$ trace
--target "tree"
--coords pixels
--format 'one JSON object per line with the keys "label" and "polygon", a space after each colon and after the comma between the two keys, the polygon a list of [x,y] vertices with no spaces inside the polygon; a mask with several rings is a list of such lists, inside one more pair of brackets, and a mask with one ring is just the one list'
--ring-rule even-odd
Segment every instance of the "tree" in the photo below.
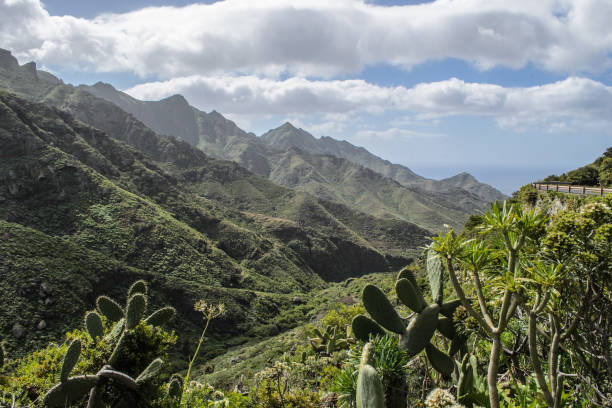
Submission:
{"label": "tree", "polygon": [[610,148],[611,152],[610,157],[604,157],[599,167],[599,179],[600,185],[605,186],[612,186],[612,148]]}
{"label": "tree", "polygon": [[[487,377],[490,407],[499,408],[499,395],[497,387],[497,377],[502,346],[502,335],[505,331],[518,306],[523,300],[521,260],[525,249],[531,241],[540,235],[546,219],[534,210],[525,211],[519,206],[508,206],[505,201],[501,207],[496,203],[491,206],[491,210],[484,214],[484,233],[491,233],[492,243],[491,247],[478,240],[465,241],[461,235],[456,235],[452,230],[434,239],[433,249],[446,260],[446,265],[454,289],[466,310],[478,323],[491,343],[491,347]],[[457,267],[470,274],[475,299],[469,299],[460,282]],[[489,301],[501,297],[501,303]],[[488,290],[482,285],[485,278]],[[473,305],[474,300],[478,306],[478,311]]]}

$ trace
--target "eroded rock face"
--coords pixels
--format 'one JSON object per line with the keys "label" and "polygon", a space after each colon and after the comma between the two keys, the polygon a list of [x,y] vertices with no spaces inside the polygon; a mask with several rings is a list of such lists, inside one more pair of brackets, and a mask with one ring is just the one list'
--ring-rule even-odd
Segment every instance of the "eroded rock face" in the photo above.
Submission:
{"label": "eroded rock face", "polygon": [[12,55],[10,51],[4,49],[0,49],[0,68],[7,69],[7,70],[11,69],[15,69],[19,67],[19,65],[17,59],[13,56]]}

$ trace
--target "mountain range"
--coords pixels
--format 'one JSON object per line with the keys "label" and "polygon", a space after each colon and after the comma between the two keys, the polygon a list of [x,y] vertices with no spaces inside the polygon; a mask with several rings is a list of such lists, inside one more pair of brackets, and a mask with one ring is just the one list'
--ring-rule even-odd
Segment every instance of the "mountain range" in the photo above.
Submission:
{"label": "mountain range", "polygon": [[14,65],[4,54],[0,60],[0,87],[11,91],[0,91],[0,268],[4,275],[0,288],[0,330],[10,350],[27,351],[59,337],[68,327],[74,327],[99,293],[121,293],[134,278],[143,277],[150,281],[161,303],[172,303],[180,311],[176,326],[182,334],[199,325],[200,317],[192,311],[193,303],[204,296],[209,302],[225,303],[229,313],[216,324],[218,332],[227,337],[253,338],[264,337],[300,323],[306,312],[287,320],[282,314],[295,308],[295,295],[324,288],[327,283],[376,271],[391,271],[408,264],[431,232],[403,220],[377,218],[333,201],[324,200],[307,193],[279,186],[233,162],[212,158],[189,144],[172,137],[158,135],[133,116],[108,101],[38,72],[32,64]]}
{"label": "mountain range", "polygon": [[471,213],[484,209],[490,202],[506,198],[501,192],[465,173],[441,181],[427,179],[416,174],[406,167],[388,162],[360,147],[328,137],[316,138],[309,133],[288,123],[267,132],[260,137],[245,131],[216,111],[205,113],[191,106],[183,96],[176,95],[157,101],[140,101],[104,83],[99,82],[92,86],[81,85],[79,88],[115,104],[133,115],[156,132],[174,136],[195,146],[215,157],[234,161],[253,172],[263,176],[278,184],[308,192],[325,199],[343,203],[358,210],[382,217],[393,217],[411,222],[433,231],[439,230],[445,224],[460,228]]}
{"label": "mountain range", "polygon": [[411,262],[428,239],[445,222],[459,227],[471,212],[484,206],[486,189],[467,174],[438,182],[425,180],[404,167],[386,162],[360,148],[328,138],[317,139],[287,123],[261,137],[245,132],[217,112],[205,113],[191,107],[183,97],[175,96],[156,102],[142,102],[103,84],[74,87],[29,63],[22,65],[7,51],[0,50],[0,247],[0,269],[5,277],[0,285],[0,334],[13,333],[5,340],[8,348],[21,354],[59,337],[67,328],[75,327],[98,294],[120,294],[136,277],[149,280],[156,294],[155,303],[172,303],[179,311],[175,327],[182,335],[196,331],[201,319],[191,308],[199,298],[227,305],[228,313],[212,327],[212,333],[237,342],[270,336],[308,320],[308,310],[296,308],[302,295],[320,290],[333,282],[373,272],[393,271]]}

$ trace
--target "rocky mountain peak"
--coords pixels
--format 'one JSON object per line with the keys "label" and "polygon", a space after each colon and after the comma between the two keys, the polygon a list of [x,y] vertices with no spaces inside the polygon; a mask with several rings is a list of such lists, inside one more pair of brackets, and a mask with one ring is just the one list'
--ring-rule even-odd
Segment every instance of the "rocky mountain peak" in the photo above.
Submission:
{"label": "rocky mountain peak", "polygon": [[160,102],[166,103],[174,105],[178,105],[189,106],[188,102],[183,95],[177,94],[173,95],[161,100]]}
{"label": "rocky mountain peak", "polygon": [[116,90],[111,84],[100,81],[98,81],[92,86],[95,88],[99,90],[103,90],[114,91]]}
{"label": "rocky mountain peak", "polygon": [[470,174],[466,172],[462,172],[454,176],[450,177],[444,180],[465,183],[478,183],[478,181],[475,177]]}
{"label": "rocky mountain peak", "polygon": [[0,48],[0,68],[10,70],[18,68],[19,66],[18,60],[13,56],[9,50],[4,49]]}

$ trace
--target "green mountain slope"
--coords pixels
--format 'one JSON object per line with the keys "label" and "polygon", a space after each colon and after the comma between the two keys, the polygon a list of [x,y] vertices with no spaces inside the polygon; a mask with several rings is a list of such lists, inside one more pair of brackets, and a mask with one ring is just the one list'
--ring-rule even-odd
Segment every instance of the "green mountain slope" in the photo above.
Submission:
{"label": "green mountain slope", "polygon": [[[482,210],[489,202],[506,199],[505,195],[487,184],[478,182],[475,178],[467,173],[461,173],[455,176],[441,180],[434,180],[425,178],[416,174],[406,167],[384,160],[361,147],[357,147],[346,141],[341,141],[328,137],[322,137],[318,139],[302,129],[298,129],[289,123],[286,123],[265,133],[261,138],[267,145],[282,149],[296,148],[312,154],[329,155],[346,159],[353,163],[363,166],[395,181],[404,186],[417,188],[418,193],[434,201],[438,199],[435,195],[427,197],[429,192],[441,193],[447,196],[450,202],[458,202],[462,205],[476,207]],[[444,199],[440,204],[445,206]],[[471,197],[466,192],[476,196]]]}
{"label": "green mountain slope", "polygon": [[344,159],[328,155],[314,155],[292,148],[277,154],[269,178],[276,183],[312,193],[317,196],[358,208],[366,213],[389,219],[394,218],[416,223],[432,231],[440,229],[442,224],[448,224],[458,228],[462,227],[461,221],[480,208],[480,202],[476,197],[464,192],[463,196],[467,198],[462,202],[457,202],[442,194],[431,194],[403,186],[391,179]]}
{"label": "green mountain slope", "polygon": [[[405,167],[391,164],[371,154],[364,149],[328,138],[321,142],[303,130],[295,128],[288,123],[260,138],[245,132],[217,112],[205,113],[190,106],[184,98],[178,95],[155,102],[138,100],[116,90],[108,84],[98,83],[92,86],[80,85],[79,89],[110,101],[134,115],[156,131],[173,135],[194,145],[214,156],[235,161],[250,170],[266,177],[278,184],[308,192],[324,199],[338,202],[375,216],[391,217],[415,223],[430,230],[438,230],[445,224],[461,226],[472,212],[483,208],[489,202],[478,195],[485,187],[495,191],[489,186],[475,182],[480,186],[474,192],[455,186],[451,182],[441,183],[418,176]],[[389,175],[410,184],[411,188],[406,188]],[[370,169],[380,170],[384,176],[374,176]],[[184,119],[181,126],[174,125],[179,117]],[[330,155],[337,159],[331,160]]]}
{"label": "green mountain slope", "polygon": [[[43,104],[31,103],[7,93],[0,94],[0,219],[12,226],[41,234],[42,247],[64,244],[78,253],[92,253],[70,261],[63,254],[73,250],[58,250],[55,261],[37,254],[41,246],[28,244],[24,233],[14,239],[2,258],[5,270],[25,278],[24,285],[36,286],[41,280],[19,271],[44,271],[55,279],[70,279],[94,262],[101,267],[106,264],[109,283],[91,285],[93,291],[81,299],[94,299],[100,288],[116,285],[124,290],[134,274],[143,274],[169,283],[160,290],[169,300],[179,295],[185,324],[179,325],[181,332],[188,331],[199,319],[189,311],[196,299],[205,296],[237,306],[230,309],[224,334],[266,336],[289,327],[274,323],[274,317],[293,307],[289,293],[302,292],[324,287],[326,282],[371,272],[389,270],[410,262],[410,251],[425,243],[428,232],[408,223],[395,220],[380,220],[340,205],[280,187],[232,163],[211,159],[186,143],[158,135],[112,104],[69,86],[56,84],[43,99],[66,109],[109,132],[87,126],[66,112]],[[25,340],[14,344],[19,349],[27,348],[42,334],[31,329],[41,320],[60,331],[70,326],[89,304],[84,302],[73,305],[69,319],[62,319],[61,314],[26,316],[21,324],[27,328]],[[263,318],[245,318],[254,303],[269,298],[275,301]],[[2,307],[25,302],[27,298],[4,297]],[[10,333],[14,323],[8,317],[2,322],[1,333]],[[115,276],[131,270],[126,280]]]}
{"label": "green mountain slope", "polygon": [[591,163],[558,176],[554,175],[549,176],[544,179],[545,182],[553,181],[569,183],[580,185],[593,186],[612,186],[612,147],[609,147],[603,154]]}

